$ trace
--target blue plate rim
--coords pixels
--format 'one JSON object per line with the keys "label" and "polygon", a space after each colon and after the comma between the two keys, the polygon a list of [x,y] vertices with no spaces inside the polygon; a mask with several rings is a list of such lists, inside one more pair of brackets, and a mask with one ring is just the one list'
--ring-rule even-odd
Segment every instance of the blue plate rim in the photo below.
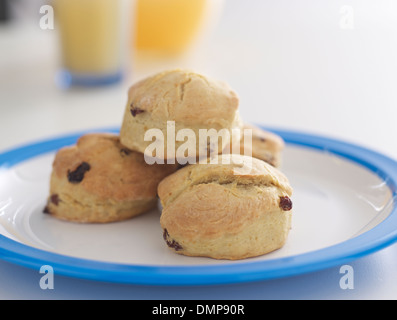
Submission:
{"label": "blue plate rim", "polygon": [[[54,270],[54,274],[76,278],[98,281],[127,284],[180,286],[187,285],[208,285],[227,284],[258,281],[293,276],[320,270],[346,263],[384,248],[397,241],[397,212],[396,201],[397,179],[397,162],[382,154],[364,147],[332,138],[297,131],[274,128],[270,128],[260,125],[264,129],[271,131],[281,136],[287,144],[311,148],[336,154],[352,161],[370,170],[386,181],[393,195],[393,207],[389,216],[377,226],[358,236],[332,246],[302,254],[270,260],[240,262],[216,265],[171,266],[137,265],[106,262],[72,257],[35,248],[13,240],[0,234],[0,259],[19,265],[38,270],[44,265],[50,265]],[[112,127],[84,131],[60,136],[28,144],[0,153],[0,168],[7,169],[21,162],[42,154],[56,150],[61,147],[75,143],[81,135],[90,132],[110,132],[117,133],[120,128]]]}

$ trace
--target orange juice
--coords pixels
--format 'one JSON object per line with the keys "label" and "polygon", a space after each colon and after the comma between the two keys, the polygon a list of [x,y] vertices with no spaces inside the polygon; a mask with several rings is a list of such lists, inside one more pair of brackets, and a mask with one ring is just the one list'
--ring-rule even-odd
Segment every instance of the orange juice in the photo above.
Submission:
{"label": "orange juice", "polygon": [[187,48],[197,34],[202,24],[206,9],[207,0],[136,0],[136,18],[134,43],[136,49],[152,50],[176,53],[180,52]]}
{"label": "orange juice", "polygon": [[72,73],[99,75],[116,73],[120,70],[121,58],[120,52],[121,48],[120,43],[120,27],[121,29],[120,16],[121,9],[119,0],[54,0],[55,20],[58,24],[61,46],[63,67]]}

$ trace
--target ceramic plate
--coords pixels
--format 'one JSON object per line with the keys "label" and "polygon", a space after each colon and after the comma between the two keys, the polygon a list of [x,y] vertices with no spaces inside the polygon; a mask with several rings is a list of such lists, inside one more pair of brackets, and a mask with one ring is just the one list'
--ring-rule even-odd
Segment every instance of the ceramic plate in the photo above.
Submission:
{"label": "ceramic plate", "polygon": [[[176,254],[165,245],[159,223],[160,211],[155,210],[127,221],[108,224],[78,224],[58,220],[43,212],[48,194],[51,166],[56,150],[64,146],[74,144],[82,132],[50,139],[14,149],[0,154],[0,258],[21,265],[37,269],[44,265],[52,266],[55,274],[93,280],[135,284],[166,285],[188,285],[234,283],[262,280],[296,275],[342,264],[385,247],[397,240],[397,218],[395,197],[397,181],[397,162],[373,151],[341,141],[292,131],[272,130],[284,138],[286,143],[281,170],[286,174],[294,190],[292,199],[294,204],[292,228],[285,247],[261,257],[237,261],[224,261],[207,258],[189,257]],[[99,130],[117,132],[117,129]]]}

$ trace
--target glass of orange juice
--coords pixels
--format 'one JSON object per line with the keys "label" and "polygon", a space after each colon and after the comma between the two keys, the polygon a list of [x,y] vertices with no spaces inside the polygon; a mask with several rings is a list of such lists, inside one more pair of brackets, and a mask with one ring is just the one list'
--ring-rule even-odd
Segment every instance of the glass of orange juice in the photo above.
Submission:
{"label": "glass of orange juice", "polygon": [[61,61],[62,65],[61,80],[63,86],[75,85],[92,86],[110,84],[120,81],[122,77],[122,60],[121,43],[122,25],[121,20],[122,4],[122,0],[54,0],[55,21],[59,30],[61,50]]}
{"label": "glass of orange juice", "polygon": [[182,52],[190,45],[197,35],[204,22],[204,18],[208,9],[210,2],[216,0],[136,0],[135,7],[135,29],[133,41],[135,50],[148,51],[173,54]]}

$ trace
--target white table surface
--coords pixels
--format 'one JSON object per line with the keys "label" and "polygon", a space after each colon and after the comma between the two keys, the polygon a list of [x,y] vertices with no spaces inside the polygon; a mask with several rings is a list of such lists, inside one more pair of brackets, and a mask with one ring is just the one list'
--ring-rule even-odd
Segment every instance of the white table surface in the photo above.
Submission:
{"label": "white table surface", "polygon": [[[120,125],[128,86],[139,78],[163,68],[180,66],[192,68],[226,81],[239,93],[241,113],[245,120],[281,128],[292,129],[329,136],[362,145],[397,159],[396,137],[397,101],[397,4],[392,1],[323,1],[309,0],[299,1],[227,0],[222,15],[214,28],[191,54],[183,58],[164,61],[135,59],[127,76],[121,84],[105,88],[86,90],[78,89],[65,91],[57,88],[54,78],[58,65],[57,30],[40,30],[37,16],[21,25],[0,26],[0,151],[39,140],[81,130]],[[349,263],[354,268],[354,289],[342,290],[339,285],[339,266],[317,272],[288,278],[244,284],[194,287],[158,287],[105,283],[55,276],[54,290],[42,290],[39,285],[40,272],[0,260],[0,299],[397,299],[397,243],[382,250]],[[353,14],[353,28],[348,28],[344,23],[346,4]]]}

